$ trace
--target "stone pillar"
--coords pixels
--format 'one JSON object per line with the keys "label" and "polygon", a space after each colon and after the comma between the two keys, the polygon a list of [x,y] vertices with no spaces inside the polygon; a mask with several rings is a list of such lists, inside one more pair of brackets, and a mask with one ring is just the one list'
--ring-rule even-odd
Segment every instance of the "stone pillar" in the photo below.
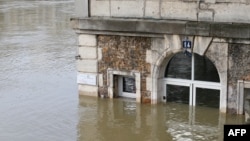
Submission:
{"label": "stone pillar", "polygon": [[227,112],[227,108],[228,92],[227,86],[228,86],[228,65],[228,43],[218,42],[215,39],[211,44],[207,50],[205,55],[213,62],[217,69],[218,73],[220,77],[221,90],[220,95],[220,112],[225,113]]}
{"label": "stone pillar", "polygon": [[78,51],[79,55],[77,57],[77,68],[78,74],[77,78],[78,82],[78,86],[79,94],[81,95],[98,96],[98,82],[99,78],[98,71],[98,54],[97,43],[97,39],[96,35],[80,34],[78,38],[78,46],[79,44]]}

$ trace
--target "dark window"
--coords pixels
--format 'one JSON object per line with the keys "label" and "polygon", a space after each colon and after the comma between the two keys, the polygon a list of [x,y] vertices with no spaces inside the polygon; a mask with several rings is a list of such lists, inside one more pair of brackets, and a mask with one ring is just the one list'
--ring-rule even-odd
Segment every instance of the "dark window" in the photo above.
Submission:
{"label": "dark window", "polygon": [[190,79],[191,79],[191,57],[188,56],[181,52],[182,53],[178,53],[173,57],[172,58],[169,62],[165,72],[165,77],[172,78]]}
{"label": "dark window", "polygon": [[214,108],[219,108],[220,92],[219,90],[207,89],[200,88],[196,88],[196,105],[201,106],[209,107]]}
{"label": "dark window", "polygon": [[135,82],[135,78],[127,77],[123,77],[123,92],[136,93]]}
{"label": "dark window", "polygon": [[195,67],[194,74],[195,74],[194,77],[195,80],[207,81],[216,82],[220,82],[219,76],[216,68],[214,65],[207,57],[198,55],[199,54],[194,54],[194,65],[195,63],[194,69]]}
{"label": "dark window", "polygon": [[167,85],[167,102],[183,103],[188,104],[189,104],[189,87],[174,85]]}

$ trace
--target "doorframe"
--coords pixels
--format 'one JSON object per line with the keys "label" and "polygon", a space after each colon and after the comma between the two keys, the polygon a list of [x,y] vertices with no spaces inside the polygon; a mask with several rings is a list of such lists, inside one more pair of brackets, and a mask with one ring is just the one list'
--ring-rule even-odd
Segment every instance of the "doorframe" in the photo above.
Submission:
{"label": "doorframe", "polygon": [[244,114],[244,89],[246,88],[250,88],[250,81],[238,80],[237,83],[237,114]]}
{"label": "doorframe", "polygon": [[108,94],[109,98],[114,98],[114,76],[128,76],[133,77],[135,78],[136,92],[136,102],[140,103],[141,101],[141,73],[137,71],[126,71],[114,70],[110,68],[108,68],[107,73],[107,80],[108,90]]}
{"label": "doorframe", "polygon": [[[221,84],[217,82],[200,81],[196,80],[177,79],[173,78],[166,78],[162,79],[163,84],[164,92],[167,92],[166,85],[173,85],[184,86],[189,87],[189,105],[191,106],[195,106],[196,104],[196,88],[203,88],[208,89],[219,90],[221,95]],[[166,98],[164,102],[167,102],[167,98]]]}

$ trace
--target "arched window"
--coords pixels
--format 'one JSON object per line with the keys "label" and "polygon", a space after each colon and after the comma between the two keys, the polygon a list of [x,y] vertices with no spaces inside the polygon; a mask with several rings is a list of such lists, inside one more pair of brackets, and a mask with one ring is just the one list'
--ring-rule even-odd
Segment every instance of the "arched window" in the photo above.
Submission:
{"label": "arched window", "polygon": [[216,68],[214,65],[207,57],[196,54],[192,54],[191,57],[184,54],[180,52],[173,56],[169,62],[166,68],[165,74],[166,80],[165,78],[166,86],[166,102],[175,102],[184,103],[192,105],[198,105],[203,106],[214,107],[219,108],[220,94],[220,81],[218,73]]}

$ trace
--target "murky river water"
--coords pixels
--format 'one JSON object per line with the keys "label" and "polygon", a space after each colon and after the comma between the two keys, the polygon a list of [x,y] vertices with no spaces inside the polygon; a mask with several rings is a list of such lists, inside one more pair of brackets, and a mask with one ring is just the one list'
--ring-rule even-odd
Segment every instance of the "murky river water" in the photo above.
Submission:
{"label": "murky river water", "polygon": [[236,116],[219,114],[218,109],[208,108],[203,107],[191,108],[187,105],[170,103],[166,104],[150,105],[138,104],[130,100],[124,99],[99,99],[87,97],[78,97],[76,81],[76,73],[74,56],[76,55],[76,36],[74,32],[70,27],[69,20],[74,14],[74,0],[0,0],[0,110],[0,141],[92,141],[108,141],[112,140],[127,141],[138,141],[143,140],[148,141],[175,140],[182,141],[202,140],[207,141],[218,140],[222,140],[223,136],[223,124],[228,123],[243,123],[245,119],[241,116]]}

